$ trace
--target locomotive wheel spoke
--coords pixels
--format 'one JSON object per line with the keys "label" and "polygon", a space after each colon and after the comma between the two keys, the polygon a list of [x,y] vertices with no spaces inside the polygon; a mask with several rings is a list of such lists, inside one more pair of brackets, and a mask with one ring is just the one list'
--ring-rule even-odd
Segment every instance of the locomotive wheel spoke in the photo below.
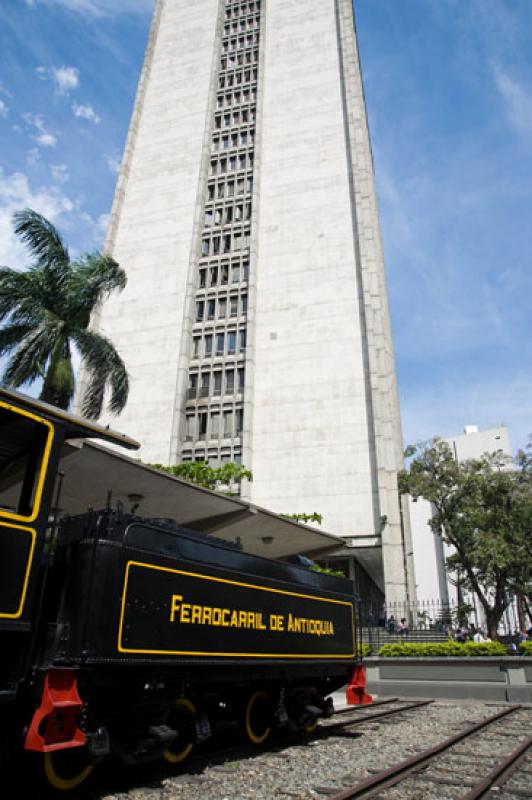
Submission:
{"label": "locomotive wheel spoke", "polygon": [[77,747],[57,751],[44,754],[44,772],[47,782],[55,789],[62,791],[68,791],[76,788],[88,779],[93,770],[94,766],[89,757],[87,747]]}
{"label": "locomotive wheel spoke", "polygon": [[271,733],[272,727],[272,701],[268,694],[264,691],[259,690],[251,694],[246,704],[244,716],[244,728],[247,739],[252,743],[256,745],[261,745],[267,740]]}
{"label": "locomotive wheel spoke", "polygon": [[176,700],[168,715],[167,720],[168,724],[178,732],[178,736],[170,745],[164,753],[164,757],[170,764],[178,764],[186,760],[189,756],[193,749],[195,741],[195,724],[196,708],[192,702],[186,698],[181,698]]}

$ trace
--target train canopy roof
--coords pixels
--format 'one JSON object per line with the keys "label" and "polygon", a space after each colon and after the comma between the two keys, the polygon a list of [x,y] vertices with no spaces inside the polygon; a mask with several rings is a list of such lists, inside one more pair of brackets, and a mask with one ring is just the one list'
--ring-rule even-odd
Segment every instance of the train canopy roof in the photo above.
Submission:
{"label": "train canopy roof", "polygon": [[12,403],[17,407],[21,406],[29,411],[52,421],[57,421],[65,426],[67,438],[96,438],[129,449],[139,449],[140,443],[123,434],[114,431],[107,426],[102,426],[31,397],[13,390],[0,386],[0,401],[7,403]]}
{"label": "train canopy roof", "polygon": [[272,558],[285,558],[299,553],[312,557],[337,549],[340,542],[336,536],[291,521],[241,499],[205,489],[142,464],[126,455],[82,439],[65,443],[60,468],[64,474],[59,504],[62,514],[77,514],[85,512],[88,508],[99,509],[105,507],[109,495],[112,508],[120,502],[127,512],[137,505],[136,513],[143,517],[173,519],[180,525],[233,542],[239,537],[245,552]]}

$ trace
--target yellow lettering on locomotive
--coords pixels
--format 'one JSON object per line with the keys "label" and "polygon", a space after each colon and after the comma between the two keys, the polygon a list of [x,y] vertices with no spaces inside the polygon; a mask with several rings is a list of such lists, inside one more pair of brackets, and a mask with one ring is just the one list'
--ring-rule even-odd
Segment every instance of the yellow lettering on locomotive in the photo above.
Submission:
{"label": "yellow lettering on locomotive", "polygon": [[183,596],[174,594],[171,598],[170,609],[170,622],[178,621],[184,624],[189,623],[203,625],[253,629],[258,630],[284,631],[286,626],[286,630],[292,633],[301,633],[316,636],[334,636],[335,634],[333,622],[329,620],[311,619],[293,616],[290,612],[286,618],[281,614],[269,614],[269,628],[265,623],[262,612],[213,607],[186,603],[182,603]]}
{"label": "yellow lettering on locomotive", "polygon": [[180,604],[183,598],[182,596],[178,595],[172,595],[171,608],[170,617],[170,621],[174,623],[176,613],[180,610]]}

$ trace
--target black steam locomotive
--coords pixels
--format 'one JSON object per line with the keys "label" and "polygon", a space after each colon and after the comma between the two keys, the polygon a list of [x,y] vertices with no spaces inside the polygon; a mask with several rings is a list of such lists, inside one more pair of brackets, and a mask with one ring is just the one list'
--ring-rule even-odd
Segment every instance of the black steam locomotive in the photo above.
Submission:
{"label": "black steam locomotive", "polygon": [[136,442],[14,392],[0,389],[0,753],[4,758],[13,747],[41,753],[45,777],[57,789],[73,789],[89,776],[94,766],[111,752],[131,764],[164,757],[170,764],[184,761],[196,743],[207,738],[220,720],[238,720],[248,740],[261,745],[277,725],[311,732],[319,718],[333,711],[325,696],[348,681],[356,661],[356,630],[352,587],[349,581],[312,572],[299,565],[246,554],[239,545],[176,526],[171,520],[147,519],[111,506],[70,517],[61,513],[61,455],[67,443],[92,437],[133,449]]}

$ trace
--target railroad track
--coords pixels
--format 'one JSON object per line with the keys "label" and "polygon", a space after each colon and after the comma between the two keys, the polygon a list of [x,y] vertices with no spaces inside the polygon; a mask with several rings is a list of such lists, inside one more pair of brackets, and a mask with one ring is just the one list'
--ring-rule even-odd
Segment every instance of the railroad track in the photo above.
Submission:
{"label": "railroad track", "polygon": [[[328,796],[329,800],[351,800],[357,798],[386,798],[386,791],[401,784],[402,795],[408,790],[407,783],[412,782],[412,792],[419,796],[419,782],[423,781],[449,787],[465,787],[464,793],[456,796],[463,800],[478,800],[497,797],[503,800],[505,795],[514,798],[532,798],[532,737],[530,733],[532,721],[532,710],[517,706],[512,706],[475,724],[410,758],[339,791],[332,788],[322,787],[322,793]],[[486,736],[478,741],[484,744],[489,743],[492,752],[487,754],[480,751],[475,752],[474,746],[481,731]],[[467,771],[467,765],[478,764],[479,759],[486,774],[479,780],[477,775]],[[444,754],[451,758],[451,764],[446,769],[450,775],[441,774],[442,766],[438,760]],[[515,744],[507,755],[501,758],[500,751],[506,751],[510,740],[516,738]],[[466,751],[457,751],[456,746],[466,742],[474,749]],[[513,727],[507,725],[510,721],[514,723]],[[458,761],[454,761],[453,756],[458,756]],[[498,753],[492,751],[499,748]]]}
{"label": "railroad track", "polygon": [[[369,723],[397,715],[412,710],[433,704],[433,700],[412,701],[401,700],[397,698],[392,698],[362,706],[355,706],[342,709],[338,711],[328,720],[321,722],[316,730],[315,735],[322,736],[329,736],[337,731],[346,730],[354,726]],[[397,708],[389,709],[385,711],[380,711],[374,712],[373,709],[378,706],[388,705],[394,703],[402,704]],[[342,715],[352,714],[355,713],[354,717],[337,722],[331,721],[336,717]]]}

